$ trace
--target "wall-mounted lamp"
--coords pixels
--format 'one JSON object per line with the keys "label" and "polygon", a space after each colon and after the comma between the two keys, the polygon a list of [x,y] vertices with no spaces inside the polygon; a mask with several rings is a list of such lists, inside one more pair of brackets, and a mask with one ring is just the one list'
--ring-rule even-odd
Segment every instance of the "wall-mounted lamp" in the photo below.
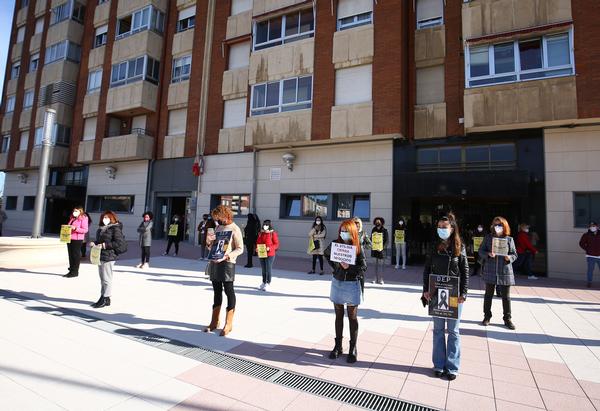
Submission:
{"label": "wall-mounted lamp", "polygon": [[17,177],[19,182],[25,184],[27,183],[28,175],[24,173],[20,173],[16,175],[18,176]]}
{"label": "wall-mounted lamp", "polygon": [[284,155],[283,153],[282,159],[285,164],[290,171],[293,171],[293,164],[296,158],[296,156],[292,153],[285,153]]}
{"label": "wall-mounted lamp", "polygon": [[105,168],[105,172],[110,179],[115,179],[116,177],[117,168],[116,168],[112,166],[108,166]]}

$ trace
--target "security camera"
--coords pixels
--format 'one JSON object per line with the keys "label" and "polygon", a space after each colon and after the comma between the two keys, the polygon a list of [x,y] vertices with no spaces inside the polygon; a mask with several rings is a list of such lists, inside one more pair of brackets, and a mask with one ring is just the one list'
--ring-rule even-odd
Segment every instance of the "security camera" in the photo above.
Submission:
{"label": "security camera", "polygon": [[105,169],[105,172],[110,179],[115,179],[117,170],[115,167],[111,166],[107,166]]}
{"label": "security camera", "polygon": [[293,164],[296,158],[296,156],[292,153],[285,153],[282,157],[283,162],[286,164],[287,168],[291,171],[293,170]]}

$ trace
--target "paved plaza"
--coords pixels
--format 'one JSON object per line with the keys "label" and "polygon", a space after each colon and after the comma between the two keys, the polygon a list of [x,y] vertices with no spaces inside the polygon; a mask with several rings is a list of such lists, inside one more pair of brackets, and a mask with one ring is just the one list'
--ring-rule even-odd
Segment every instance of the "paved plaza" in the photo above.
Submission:
{"label": "paved plaza", "polygon": [[[332,410],[353,408],[346,404],[219,368],[128,338],[139,330],[191,345],[225,352],[251,361],[439,409],[464,410],[600,410],[600,289],[589,290],[574,282],[519,279],[513,290],[513,318],[518,330],[512,332],[502,326],[501,300],[494,300],[492,325],[486,328],[479,325],[482,315],[481,279],[472,278],[472,290],[464,308],[462,324],[462,360],[459,378],[451,383],[431,377],[431,322],[420,302],[420,266],[398,271],[388,268],[388,280],[384,286],[366,285],[365,300],[359,310],[358,363],[349,366],[343,357],[334,362],[327,357],[333,345],[333,309],[328,297],[330,276],[310,276],[301,271],[308,262],[280,257],[275,263],[273,286],[268,292],[258,291],[260,269],[239,267],[236,278],[237,308],[232,334],[225,338],[201,332],[210,319],[212,288],[204,273],[205,263],[192,258],[154,257],[148,270],[137,269],[131,251],[116,266],[112,306],[97,311],[88,306],[99,297],[99,281],[96,267],[84,262],[79,278],[64,280],[65,267],[0,272],[0,310],[2,322],[0,337],[0,410],[152,410],[156,409],[215,410],[271,409],[276,410]],[[83,320],[73,322],[74,314]]]}

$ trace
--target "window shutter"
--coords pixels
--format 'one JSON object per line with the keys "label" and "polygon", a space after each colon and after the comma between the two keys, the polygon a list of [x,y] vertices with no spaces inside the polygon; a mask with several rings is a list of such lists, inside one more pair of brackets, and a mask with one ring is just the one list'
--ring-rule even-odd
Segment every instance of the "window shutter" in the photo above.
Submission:
{"label": "window shutter", "polygon": [[107,33],[108,29],[108,25],[104,25],[97,28],[96,27],[95,35],[97,36],[102,34]]}
{"label": "window shutter", "polygon": [[191,17],[196,15],[196,7],[194,6],[190,7],[189,7],[180,11],[179,14],[178,20],[180,21]]}
{"label": "window shutter", "polygon": [[339,0],[338,4],[337,15],[337,19],[353,16],[367,12],[371,12],[373,9],[373,0]]}
{"label": "window shutter", "polygon": [[223,128],[227,128],[240,127],[246,125],[246,106],[247,102],[246,98],[240,98],[242,99],[227,100],[224,105],[224,109]]}
{"label": "window shutter", "polygon": [[372,65],[364,65],[362,66],[336,70],[335,93],[335,105],[344,105],[372,101]]}
{"label": "window shutter", "polygon": [[186,130],[187,114],[187,107],[182,109],[170,110],[169,112],[168,131],[168,135],[176,135],[185,134]]}
{"label": "window shutter", "polygon": [[28,146],[29,135],[29,131],[26,131],[21,133],[20,138],[19,151],[26,151]]}
{"label": "window shutter", "polygon": [[244,42],[231,45],[229,49],[229,70],[243,67],[247,67],[249,64],[250,46],[250,42]]}
{"label": "window shutter", "polygon": [[83,139],[84,141],[89,140],[95,140],[96,134],[97,117],[89,117],[91,118],[86,118],[84,122],[84,130]]}
{"label": "window shutter", "polygon": [[443,16],[443,0],[417,0],[417,8],[416,13],[417,17],[417,21],[420,21]]}
{"label": "window shutter", "polygon": [[444,65],[434,66],[435,67],[421,68],[417,69],[416,74],[416,84],[417,104],[427,104],[440,103],[445,101],[444,80]]}

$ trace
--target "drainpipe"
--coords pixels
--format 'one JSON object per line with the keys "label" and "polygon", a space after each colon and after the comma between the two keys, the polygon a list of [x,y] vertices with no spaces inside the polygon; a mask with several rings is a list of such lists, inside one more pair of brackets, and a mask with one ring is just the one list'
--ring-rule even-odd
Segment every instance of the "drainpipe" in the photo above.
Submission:
{"label": "drainpipe", "polygon": [[46,200],[45,196],[46,190],[46,186],[48,182],[50,152],[52,144],[52,133],[56,120],[56,110],[52,109],[46,109],[44,125],[43,131],[42,150],[41,160],[39,168],[39,177],[34,209],[34,217],[31,238],[40,238],[42,233],[42,228],[43,212]]}
{"label": "drainpipe", "polygon": [[253,148],[253,154],[252,177],[252,183],[250,197],[250,208],[252,213],[256,213],[256,202],[257,182],[258,152],[256,148]]}

